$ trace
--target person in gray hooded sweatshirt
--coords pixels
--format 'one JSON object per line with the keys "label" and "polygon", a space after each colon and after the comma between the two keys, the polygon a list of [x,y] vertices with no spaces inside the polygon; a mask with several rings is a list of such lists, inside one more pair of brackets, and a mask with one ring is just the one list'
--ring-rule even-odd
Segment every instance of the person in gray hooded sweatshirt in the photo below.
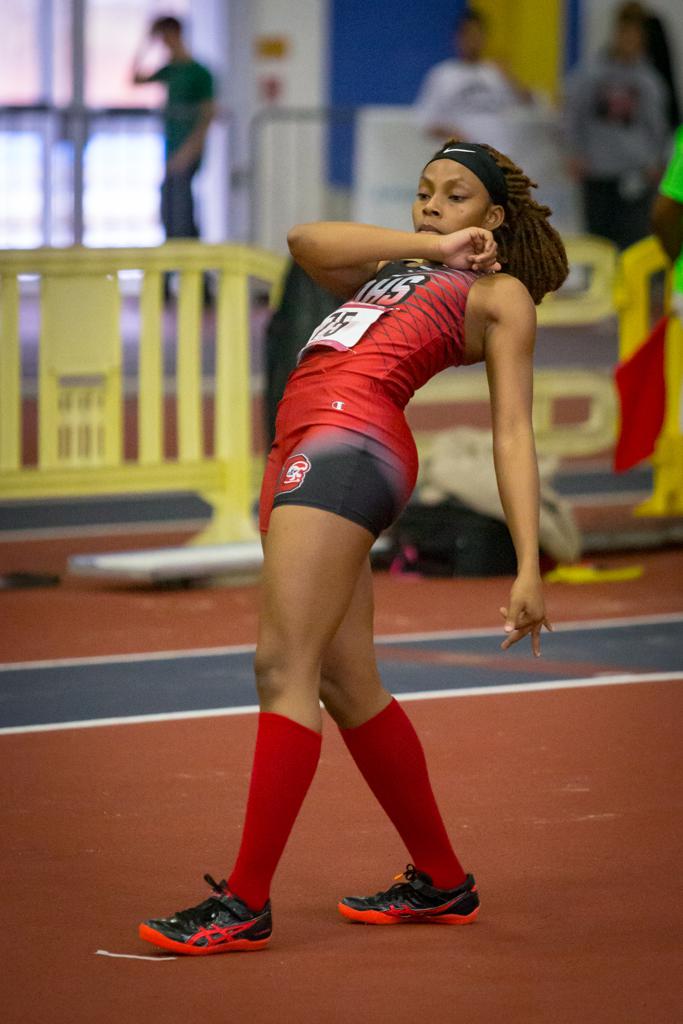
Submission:
{"label": "person in gray hooded sweatshirt", "polygon": [[611,46],[586,67],[580,67],[568,78],[565,107],[569,173],[580,183],[586,230],[591,233],[610,239],[622,250],[650,233],[649,213],[665,160],[668,135],[664,90],[655,69],[645,60],[646,30],[644,14],[639,5],[628,3],[617,10]]}

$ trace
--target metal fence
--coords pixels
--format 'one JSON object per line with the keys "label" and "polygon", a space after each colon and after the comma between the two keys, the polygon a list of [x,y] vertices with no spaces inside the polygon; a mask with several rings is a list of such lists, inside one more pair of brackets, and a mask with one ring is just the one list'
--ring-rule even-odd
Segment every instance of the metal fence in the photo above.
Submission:
{"label": "metal fence", "polygon": [[[28,248],[44,245],[62,246],[84,244],[92,246],[155,245],[164,240],[159,215],[159,189],[164,167],[163,141],[160,110],[145,108],[120,108],[94,109],[37,105],[33,106],[0,107],[0,248]],[[198,175],[196,188],[202,219],[212,225],[211,240],[225,239],[229,234],[229,204],[226,200],[230,182],[231,118],[222,112],[212,127],[204,164]]]}
{"label": "metal fence", "polygon": [[[416,171],[433,151],[433,141],[426,139],[414,122],[410,106],[287,108],[272,106],[259,111],[246,129],[227,110],[220,110],[210,129],[204,161],[195,181],[202,238],[213,243],[237,238],[285,254],[287,230],[296,222],[320,219],[359,219],[407,229]],[[161,110],[141,107],[95,109],[77,106],[35,106],[0,107],[0,248],[82,244],[93,246],[156,245],[164,239],[159,217],[159,189],[164,163]],[[549,113],[529,119],[520,128],[520,137],[546,140],[544,145],[526,147],[542,165],[536,175],[543,183],[540,196],[554,208],[557,227],[571,233],[580,232],[571,185],[563,179]]]}
{"label": "metal fence", "polygon": [[275,251],[285,251],[287,231],[293,224],[321,219],[349,219],[351,203],[348,167],[340,169],[335,165],[340,154],[352,154],[358,108],[269,108],[256,115],[250,126],[250,163],[248,182],[249,234],[253,242]]}

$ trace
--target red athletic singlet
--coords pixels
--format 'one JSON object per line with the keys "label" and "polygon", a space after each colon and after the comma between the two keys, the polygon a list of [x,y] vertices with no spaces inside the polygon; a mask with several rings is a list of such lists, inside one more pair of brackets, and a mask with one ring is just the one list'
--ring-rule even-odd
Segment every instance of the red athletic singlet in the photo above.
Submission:
{"label": "red athletic singlet", "polygon": [[[402,410],[417,389],[446,367],[461,364],[464,348],[464,316],[468,291],[478,275],[431,264],[413,265],[401,262],[393,262],[386,265],[349,300],[320,325],[303,351],[299,366],[289,378],[288,387],[331,377],[374,394],[382,394]],[[353,313],[362,321],[364,313],[369,325],[354,342]],[[345,330],[349,340],[344,342]]]}
{"label": "red athletic singlet", "polygon": [[417,452],[403,410],[415,391],[443,369],[462,362],[464,347],[464,318],[468,292],[478,274],[453,270],[442,265],[393,262],[385,266],[351,298],[323,321],[302,351],[298,367],[291,374],[278,410],[275,441],[270,454],[261,497],[261,529],[266,529],[274,494],[278,494],[289,456],[297,451],[303,438],[334,428],[355,432],[382,445],[402,468],[401,500],[407,500],[417,475]]}

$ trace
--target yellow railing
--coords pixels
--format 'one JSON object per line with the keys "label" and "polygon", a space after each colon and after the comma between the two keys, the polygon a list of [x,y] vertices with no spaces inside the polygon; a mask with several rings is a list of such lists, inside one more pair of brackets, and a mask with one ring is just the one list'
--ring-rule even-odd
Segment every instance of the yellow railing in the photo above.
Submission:
{"label": "yellow railing", "polygon": [[[251,506],[254,490],[249,362],[249,276],[278,285],[284,268],[283,258],[253,247],[179,242],[152,249],[69,249],[0,252],[0,497],[15,499],[187,490],[199,492],[214,509],[211,525],[196,540],[205,544],[253,537]],[[579,325],[619,313],[621,358],[633,352],[649,333],[650,277],[664,269],[664,257],[652,238],[636,245],[617,259],[613,245],[598,239],[577,237],[566,241],[572,267],[588,267],[586,289],[566,291],[540,305],[538,322],[544,325]],[[606,449],[614,442],[617,420],[612,376],[574,368],[536,373],[534,421],[541,453],[583,457]],[[667,408],[665,426],[654,457],[655,487],[652,499],[639,508],[642,514],[683,513],[683,453],[679,415],[683,342],[680,321],[672,319],[667,341]],[[22,465],[20,307],[20,274],[40,278],[40,353],[38,383],[38,464]],[[124,457],[120,271],[142,271],[139,301],[138,430],[136,458]],[[163,278],[168,271],[178,272],[176,400],[177,456],[169,459],[164,453]],[[208,269],[216,276],[216,303],[213,455],[205,456],[202,420],[202,276]],[[483,373],[444,373],[417,393],[417,404],[487,400],[487,385]],[[588,413],[580,423],[559,424],[554,412],[558,399],[586,397]],[[424,451],[429,437],[418,434],[418,443]]]}
{"label": "yellow railing", "polygon": [[[667,325],[664,369],[666,396],[664,423],[652,459],[654,474],[653,495],[636,509],[637,515],[683,515],[683,439],[681,415],[683,368],[683,326],[679,317],[672,314]],[[652,277],[659,274],[666,273],[665,301],[668,309],[670,298],[671,274],[664,253],[655,238],[647,238],[631,247],[622,254],[616,297],[620,326],[620,360],[628,359],[646,339],[651,329]]]}
{"label": "yellow railing", "polygon": [[[603,452],[613,444],[615,436],[617,406],[612,378],[609,373],[567,368],[559,370],[538,370],[534,375],[534,400],[533,417],[537,448],[540,454],[567,457],[584,457]],[[465,373],[448,370],[434,378],[416,393],[413,403],[419,405],[477,402],[488,402],[489,390],[486,375],[483,371]],[[562,424],[556,418],[557,402],[566,399],[583,399],[587,405],[586,415],[577,422]],[[428,453],[433,432],[416,430],[415,434],[419,452],[422,456]]]}
{"label": "yellow railing", "polygon": [[[655,238],[646,238],[619,255],[611,242],[585,235],[564,238],[571,267],[579,277],[586,275],[585,288],[566,288],[544,300],[538,311],[539,326],[580,326],[618,315],[620,360],[628,359],[647,338],[652,324],[653,276],[663,275],[667,305],[670,282],[665,256]],[[539,453],[571,457],[593,455],[610,448],[617,436],[618,410],[612,374],[564,367],[555,371],[540,370],[535,373],[534,400],[534,423]],[[638,515],[683,515],[683,444],[682,429],[683,327],[679,318],[672,315],[667,329],[665,362],[666,402],[664,425],[653,456],[654,482],[653,496],[635,510]],[[484,373],[458,374],[447,370],[418,392],[414,401],[418,404],[487,401],[488,387]],[[558,399],[581,398],[587,401],[587,413],[581,421],[568,424],[556,423],[555,408]],[[430,439],[428,432],[417,434],[418,448],[427,453]]]}
{"label": "yellow railing", "polygon": [[[3,251],[0,255],[0,495],[7,499],[191,490],[204,497],[214,510],[210,526],[195,540],[204,543],[243,539],[253,536],[251,509],[252,495],[251,394],[249,368],[249,277],[258,278],[272,285],[279,283],[285,260],[264,250],[240,245],[204,245],[194,242],[175,242],[153,249],[55,249]],[[19,275],[37,275],[40,280],[40,351],[38,385],[38,464],[22,466],[20,303]],[[139,304],[138,430],[137,459],[124,459],[122,413],[123,373],[119,272],[135,270],[143,272]],[[170,459],[164,454],[163,277],[169,271],[178,273],[176,402],[177,410],[177,457]],[[213,455],[205,456],[202,423],[202,277],[209,270],[216,281],[216,303]]]}
{"label": "yellow railing", "polygon": [[538,310],[538,322],[540,326],[577,326],[600,321],[614,315],[615,309],[614,291],[618,267],[618,250],[609,240],[587,235],[563,236],[572,275],[586,278],[585,285],[572,287],[572,276],[560,291],[546,295]]}

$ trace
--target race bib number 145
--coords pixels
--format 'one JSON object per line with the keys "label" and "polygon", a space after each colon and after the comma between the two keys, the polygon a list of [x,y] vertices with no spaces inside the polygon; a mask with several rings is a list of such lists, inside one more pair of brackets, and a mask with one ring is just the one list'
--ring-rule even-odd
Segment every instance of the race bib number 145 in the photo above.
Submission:
{"label": "race bib number 145", "polygon": [[313,332],[301,351],[300,356],[311,347],[322,346],[331,347],[338,350],[350,349],[358,343],[371,325],[376,321],[387,311],[386,307],[360,303],[347,303],[326,317],[323,321]]}

